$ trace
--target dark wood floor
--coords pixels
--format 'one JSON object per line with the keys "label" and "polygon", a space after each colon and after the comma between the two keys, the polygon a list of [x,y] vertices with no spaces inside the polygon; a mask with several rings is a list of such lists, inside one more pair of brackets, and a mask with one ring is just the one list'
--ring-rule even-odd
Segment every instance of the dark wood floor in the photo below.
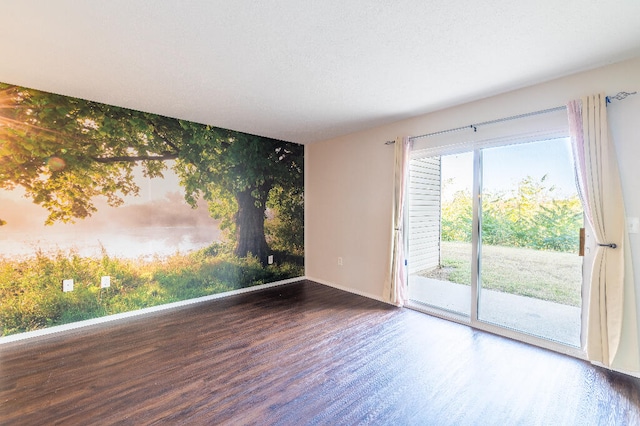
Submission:
{"label": "dark wood floor", "polygon": [[640,392],[635,379],[593,367],[584,362],[405,309],[394,308],[375,301],[310,282],[302,282],[154,314],[0,346],[0,423],[37,425],[50,424],[282,424],[505,425],[528,424],[563,425],[640,424]]}

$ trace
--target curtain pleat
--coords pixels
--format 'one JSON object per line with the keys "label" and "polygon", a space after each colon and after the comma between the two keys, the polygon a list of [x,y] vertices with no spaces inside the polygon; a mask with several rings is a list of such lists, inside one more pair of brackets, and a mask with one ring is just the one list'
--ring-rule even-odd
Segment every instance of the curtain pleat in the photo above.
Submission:
{"label": "curtain pleat", "polygon": [[[633,274],[630,264],[625,265],[625,216],[619,172],[613,144],[610,139],[606,111],[606,98],[604,94],[598,94],[570,102],[567,106],[576,171],[576,177],[585,212],[586,219],[593,230],[596,244],[590,284],[586,344],[587,355],[590,360],[611,366],[617,353],[622,333],[624,294],[625,283],[633,286]],[[606,245],[615,244],[615,249]]]}
{"label": "curtain pleat", "polygon": [[384,296],[384,300],[397,306],[402,306],[406,303],[408,293],[406,272],[405,257],[404,214],[405,197],[408,174],[409,158],[411,142],[408,137],[397,138],[394,145],[395,150],[394,155],[394,189],[392,219],[391,249],[389,275],[385,283]]}

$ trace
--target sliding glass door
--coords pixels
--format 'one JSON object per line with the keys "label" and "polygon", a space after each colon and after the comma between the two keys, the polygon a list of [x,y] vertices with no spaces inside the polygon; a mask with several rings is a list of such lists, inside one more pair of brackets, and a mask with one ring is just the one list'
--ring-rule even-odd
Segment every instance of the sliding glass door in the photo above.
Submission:
{"label": "sliding glass door", "polygon": [[582,284],[582,258],[578,256],[580,229],[583,225],[583,212],[575,185],[570,145],[567,139],[551,140],[480,149],[458,154],[413,159],[411,163],[409,205],[409,296],[414,303],[476,321],[576,347],[580,347]]}
{"label": "sliding glass door", "polygon": [[471,247],[473,210],[473,152],[458,154],[416,159],[410,163],[410,202],[409,217],[411,237],[409,241],[409,250],[412,257],[409,263],[410,275],[410,297],[449,312],[470,316],[470,301],[471,294],[472,252]]}
{"label": "sliding glass door", "polygon": [[583,212],[575,184],[569,140],[553,140],[486,149],[481,151],[481,178],[480,216],[481,220],[478,319],[484,321],[573,346],[580,346],[582,259],[578,254],[580,230],[583,226]]}

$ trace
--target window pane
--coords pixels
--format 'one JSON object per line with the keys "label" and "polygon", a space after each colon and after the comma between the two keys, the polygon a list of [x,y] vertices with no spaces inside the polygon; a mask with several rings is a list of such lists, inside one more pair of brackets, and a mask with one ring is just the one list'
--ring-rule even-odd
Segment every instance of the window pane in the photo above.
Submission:
{"label": "window pane", "polygon": [[471,296],[470,285],[471,281],[472,197],[473,173],[473,151],[468,153],[425,158],[412,160],[410,165],[409,226],[409,296],[411,300],[459,314],[470,316]]}
{"label": "window pane", "polygon": [[580,346],[582,265],[582,258],[578,256],[579,232],[583,224],[583,210],[576,190],[569,140],[563,139],[484,149],[482,155],[481,250],[479,320],[575,346]]}

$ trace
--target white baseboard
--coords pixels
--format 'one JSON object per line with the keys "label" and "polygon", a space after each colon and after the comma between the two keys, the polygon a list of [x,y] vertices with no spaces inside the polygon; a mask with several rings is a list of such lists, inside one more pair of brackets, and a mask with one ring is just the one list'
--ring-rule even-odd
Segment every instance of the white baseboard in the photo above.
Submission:
{"label": "white baseboard", "polygon": [[308,276],[305,276],[305,279],[315,282],[344,291],[372,299],[385,303],[386,303],[381,296],[375,295],[368,293],[356,290],[352,288],[346,287],[339,285],[323,280]]}
{"label": "white baseboard", "polygon": [[[304,280],[308,280],[340,290],[386,303],[382,297],[365,292],[360,291],[323,280],[307,276],[303,276],[271,283],[263,284],[216,294],[145,308],[139,310],[120,313],[51,327],[7,336],[0,337],[0,345],[9,343],[52,334],[79,329],[85,327],[149,314],[213,300],[274,287]],[[621,370],[605,366],[599,362],[593,362],[591,364],[607,369],[635,377],[640,379],[640,373]]]}
{"label": "white baseboard", "polygon": [[231,296],[260,290],[300,281],[305,279],[303,276],[271,283],[263,284],[211,295],[145,308],[133,311],[125,312],[56,326],[2,337],[0,337],[0,345],[32,338],[45,336],[56,333],[78,329],[83,327],[115,321],[167,310]]}

